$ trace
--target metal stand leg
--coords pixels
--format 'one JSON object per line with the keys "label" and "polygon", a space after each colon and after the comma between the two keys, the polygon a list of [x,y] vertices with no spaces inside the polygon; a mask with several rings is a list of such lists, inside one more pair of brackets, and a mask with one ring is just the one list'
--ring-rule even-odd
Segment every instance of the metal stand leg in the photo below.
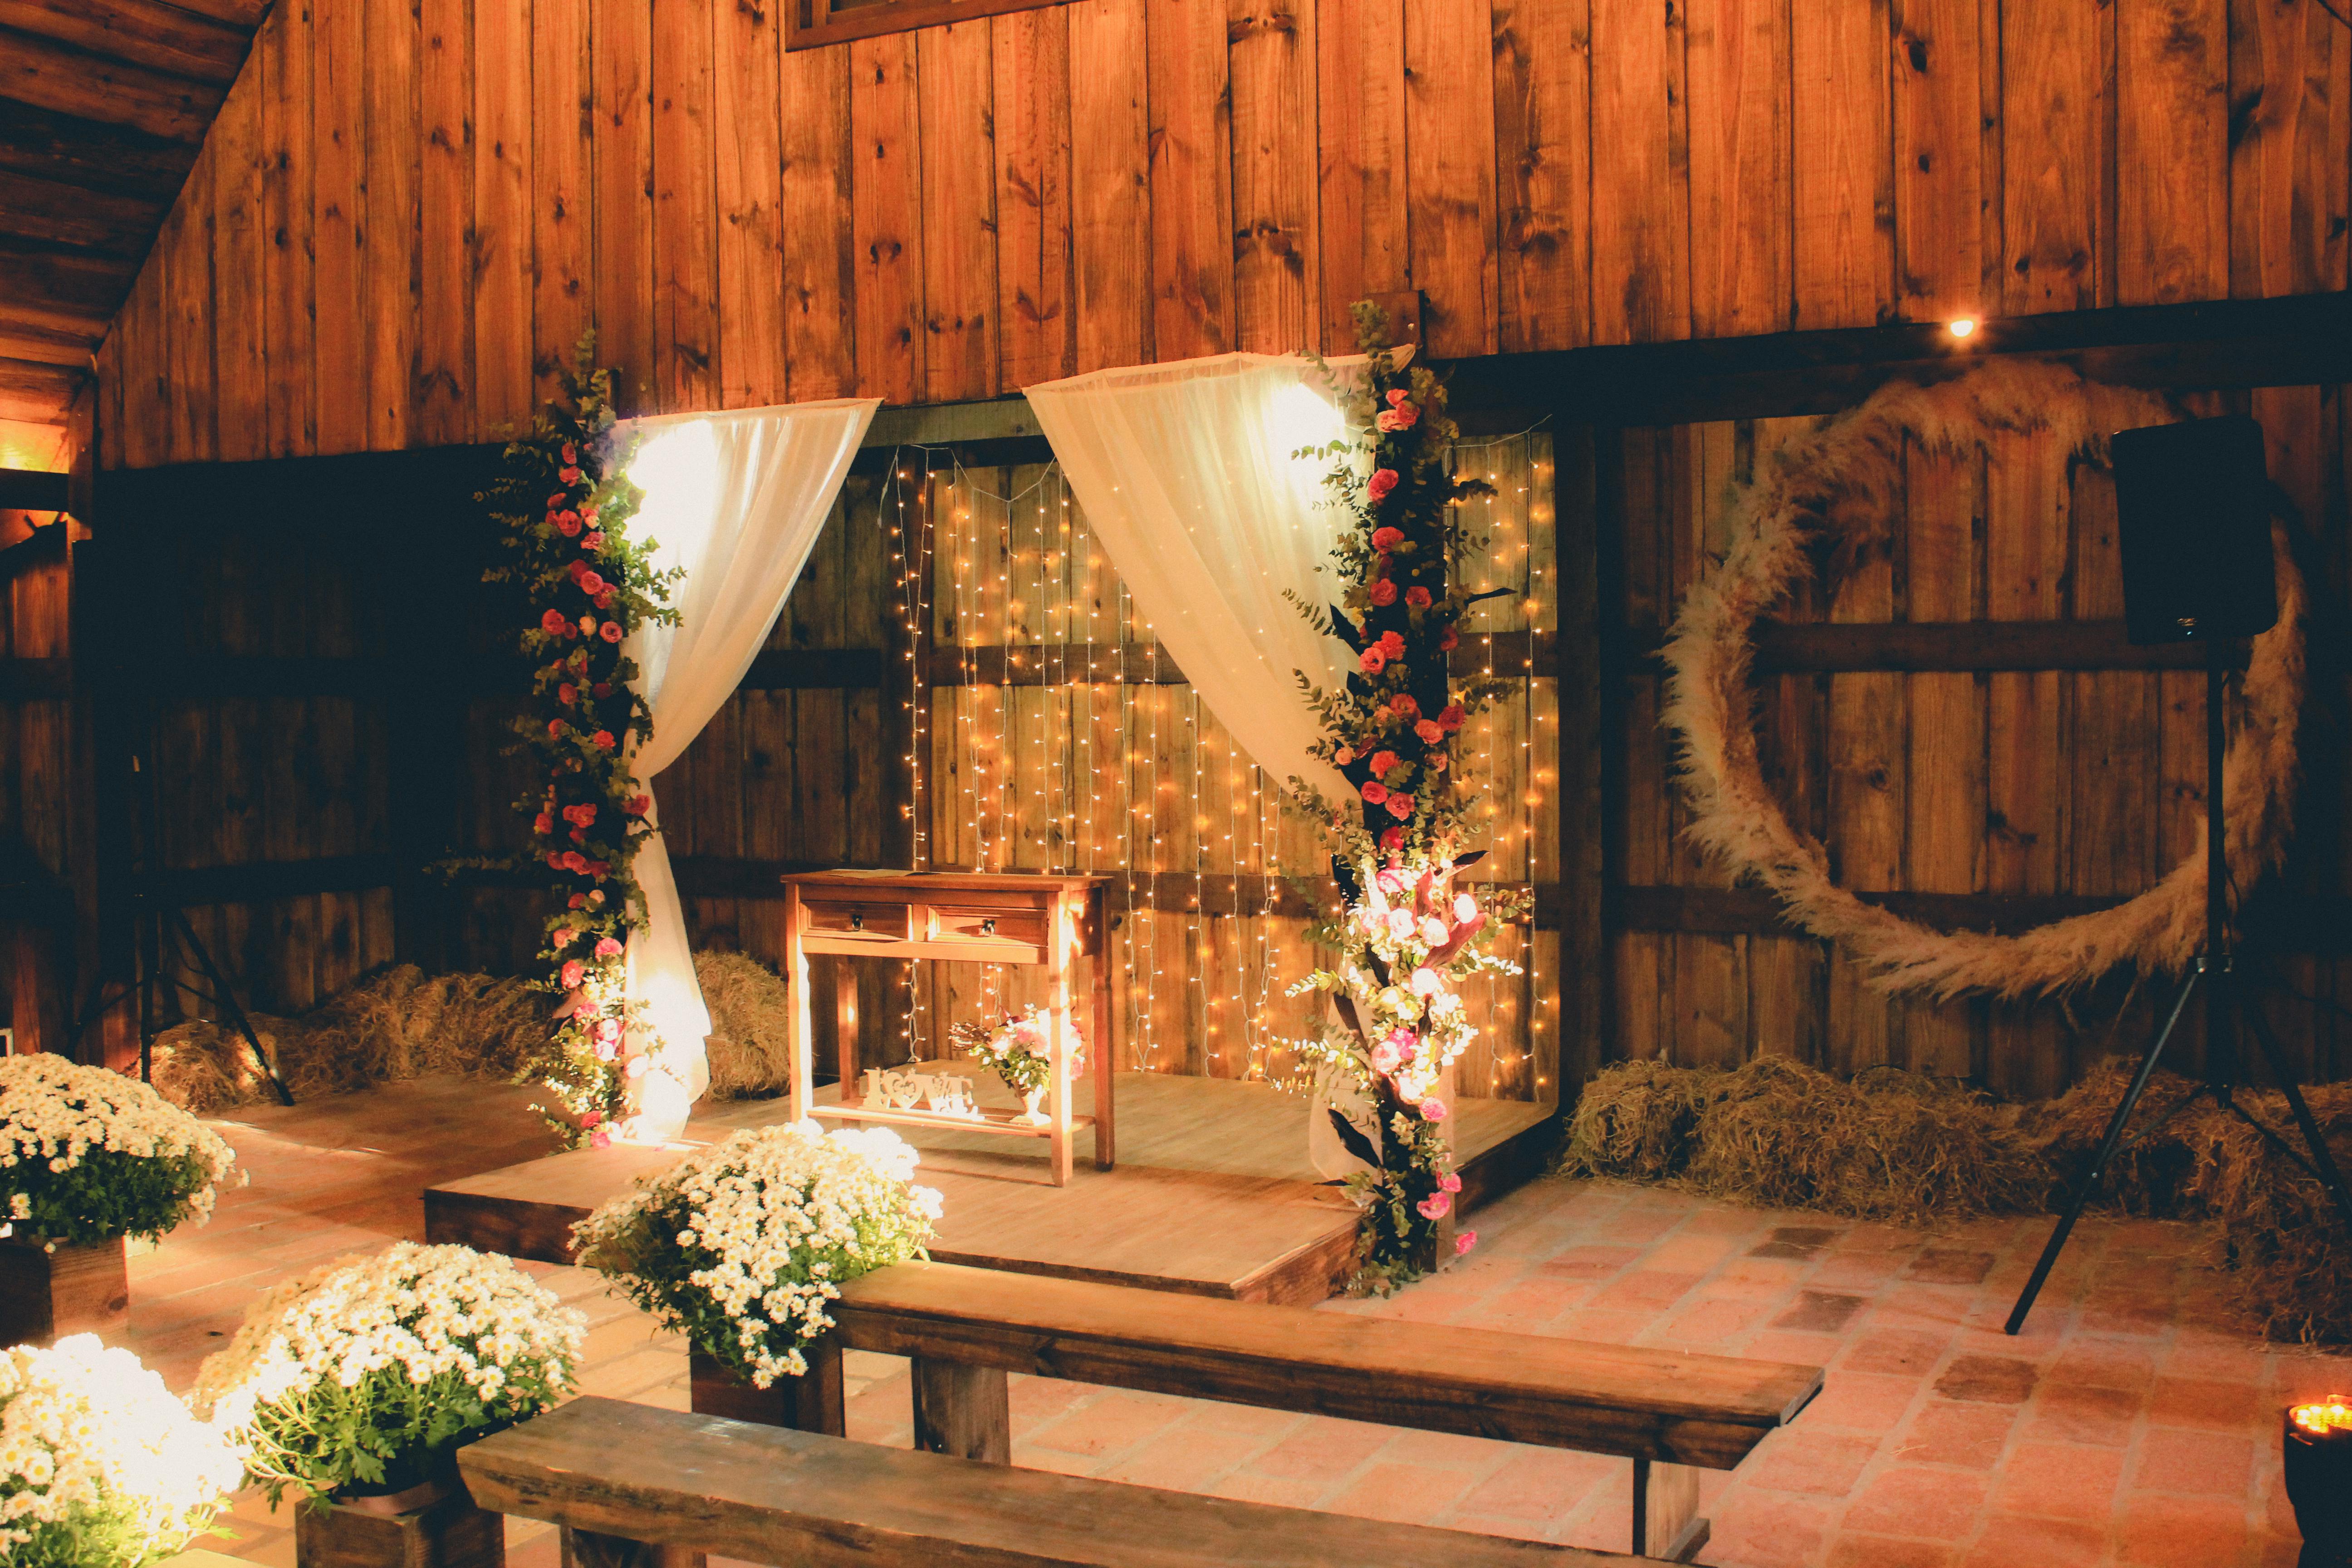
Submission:
{"label": "metal stand leg", "polygon": [[2141,1097],[2168,1043],[2199,983],[2208,979],[2201,966],[2184,980],[2163,1026],[2149,1047],[2126,1093],[2114,1113],[2095,1157],[2073,1193],[2056,1227],[2008,1320],[2005,1331],[2011,1336],[2018,1334],[2065,1242],[2120,1144],[2126,1123]]}
{"label": "metal stand leg", "polygon": [[[2269,1063],[2274,1080],[2280,1085],[2310,1155],[2308,1162],[2296,1159],[2325,1186],[2347,1230],[2352,1230],[2352,1200],[2327,1143],[2299,1089],[2282,1046],[2253,997],[2240,992],[2237,1000]],[[2242,1109],[2239,1112],[2276,1142],[2282,1142]],[[2292,1150],[2285,1150],[2290,1158],[2297,1158]]]}

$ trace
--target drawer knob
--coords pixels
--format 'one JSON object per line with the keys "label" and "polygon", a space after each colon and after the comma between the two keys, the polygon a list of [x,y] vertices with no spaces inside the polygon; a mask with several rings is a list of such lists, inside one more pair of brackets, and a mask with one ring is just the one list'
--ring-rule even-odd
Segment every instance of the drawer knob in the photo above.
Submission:
{"label": "drawer knob", "polygon": [[850,917],[850,929],[854,931],[863,931],[865,923],[862,910],[852,910]]}
{"label": "drawer knob", "polygon": [[983,936],[992,936],[996,934],[996,921],[993,918],[984,920],[981,922],[980,931]]}

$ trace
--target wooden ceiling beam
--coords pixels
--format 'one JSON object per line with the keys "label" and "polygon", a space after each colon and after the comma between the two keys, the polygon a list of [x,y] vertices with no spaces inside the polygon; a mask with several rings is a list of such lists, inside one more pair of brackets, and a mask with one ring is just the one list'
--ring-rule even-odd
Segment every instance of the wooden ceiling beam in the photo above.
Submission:
{"label": "wooden ceiling beam", "polygon": [[215,20],[243,28],[249,32],[257,30],[270,10],[275,0],[173,0],[177,7]]}
{"label": "wooden ceiling beam", "polygon": [[151,200],[166,210],[186,178],[197,152],[194,146],[0,98],[0,169],[71,184],[79,188]]}
{"label": "wooden ceiling beam", "polygon": [[162,203],[86,190],[71,184],[0,170],[0,229],[21,238],[135,258],[144,256],[168,210]]}
{"label": "wooden ceiling beam", "polygon": [[137,274],[136,260],[47,247],[0,236],[0,300],[7,300],[11,309],[26,306],[34,310],[110,318]]}
{"label": "wooden ceiling beam", "polygon": [[68,333],[14,321],[12,309],[5,302],[0,302],[0,359],[13,359],[77,368],[86,368],[93,351],[103,336],[103,328]]}
{"label": "wooden ceiling beam", "polygon": [[0,26],[158,71],[225,88],[236,79],[249,47],[250,29],[205,17],[155,0],[0,0]]}
{"label": "wooden ceiling beam", "polygon": [[86,377],[86,373],[67,367],[0,358],[0,417],[42,423],[62,423],[68,416]]}
{"label": "wooden ceiling beam", "polygon": [[223,89],[91,54],[0,26],[0,98],[107,124],[126,127],[194,148],[200,144],[225,94]]}

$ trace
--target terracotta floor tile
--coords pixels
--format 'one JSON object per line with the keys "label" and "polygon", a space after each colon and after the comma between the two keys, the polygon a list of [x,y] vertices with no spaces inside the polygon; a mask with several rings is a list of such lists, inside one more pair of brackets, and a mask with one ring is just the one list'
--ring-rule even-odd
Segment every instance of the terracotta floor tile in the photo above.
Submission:
{"label": "terracotta floor tile", "polygon": [[1992,1356],[1969,1355],[1954,1358],[1935,1381],[1935,1392],[1939,1396],[1952,1400],[2006,1405],[2022,1405],[2031,1395],[2037,1378],[2037,1369],[2029,1362]]}
{"label": "terracotta floor tile", "polygon": [[1038,1447],[1078,1454],[1098,1456],[1119,1450],[1170,1427],[1184,1412],[1178,1402],[1151,1399],[1122,1392],[1108,1392],[1090,1402],[1081,1404],[1056,1420],[1041,1426],[1030,1435],[1030,1442]]}
{"label": "terracotta floor tile", "polygon": [[1917,1329],[1873,1328],[1849,1342],[1849,1347],[1834,1363],[1840,1373],[1895,1373],[1919,1379],[1933,1371],[1946,1352],[1949,1337]]}
{"label": "terracotta floor tile", "polygon": [[[1778,1493],[1748,1492],[1727,1500],[1723,1506],[1711,1510],[1712,1538],[1702,1556],[1709,1563],[1741,1568],[1817,1568],[1825,1549],[1825,1539],[1838,1506],[1824,1500]],[[1604,1549],[1622,1549],[1622,1543],[1595,1543]]]}
{"label": "terracotta floor tile", "polygon": [[1737,1473],[1742,1485],[1769,1490],[1817,1494],[1839,1498],[1851,1496],[1866,1467],[1882,1450],[1880,1439],[1810,1430],[1801,1423],[1773,1434],[1745,1461]]}
{"label": "terracotta floor tile", "polygon": [[2233,1430],[2253,1422],[2263,1404],[2261,1389],[2256,1384],[2158,1376],[2147,1405],[2147,1416],[2152,1425]]}
{"label": "terracotta floor tile", "polygon": [[1842,1522],[1844,1530],[1947,1542],[1961,1539],[1972,1531],[1977,1513],[1985,1501],[1986,1483],[1978,1478],[1947,1470],[1899,1465],[1884,1470],[1869,1482],[1848,1509]]}
{"label": "terracotta floor tile", "polygon": [[1789,1331],[1836,1333],[1842,1331],[1867,1303],[1864,1297],[1810,1289],[1800,1291],[1795,1305],[1772,1321],[1772,1329]]}
{"label": "terracotta floor tile", "polygon": [[2004,1406],[1932,1401],[1916,1414],[1892,1447],[1891,1456],[1900,1463],[1945,1466],[1979,1470],[1990,1470],[1999,1460],[2018,1417],[2013,1410]]}
{"label": "terracotta floor tile", "polygon": [[2111,1516],[2125,1465],[2122,1451],[2093,1446],[2020,1443],[2011,1453],[1995,1479],[1990,1506],[1998,1512],[2094,1521]]}
{"label": "terracotta floor tile", "polygon": [[1252,1461],[1251,1468],[1262,1474],[1302,1479],[1323,1478],[1327,1483],[1342,1477],[1379,1451],[1394,1436],[1390,1429],[1360,1423],[1316,1417]]}
{"label": "terracotta floor tile", "polygon": [[1823,1389],[1799,1417],[1810,1427],[1828,1426],[1843,1430],[1857,1430],[1878,1435],[1895,1430],[1924,1386],[1920,1380],[1915,1378],[1832,1371],[1827,1377]]}
{"label": "terracotta floor tile", "polygon": [[1520,1447],[1510,1449],[1504,1462],[1464,1496],[1459,1506],[1465,1512],[1513,1521],[1549,1521],[1564,1518],[1596,1489],[1612,1485],[1630,1489],[1630,1461],[1594,1455]]}
{"label": "terracotta floor tile", "polygon": [[1460,1472],[1421,1466],[1381,1463],[1372,1465],[1326,1505],[1331,1511],[1399,1522],[1420,1522],[1449,1509],[1469,1489],[1470,1479]]}
{"label": "terracotta floor tile", "polygon": [[2140,1494],[2118,1523],[2116,1562],[2133,1568],[2233,1568],[2244,1560],[2251,1543],[2244,1506],[2233,1500],[2179,1499]]}
{"label": "terracotta floor tile", "polygon": [[2086,1385],[2045,1383],[2038,1386],[2027,1408],[2025,1436],[2033,1441],[2090,1443],[2117,1447],[2129,1444],[2145,1405],[2145,1395],[2137,1392]]}
{"label": "terracotta floor tile", "polygon": [[1857,1533],[1843,1532],[1832,1542],[1826,1562],[1829,1568],[1948,1568],[1953,1561],[1953,1548],[1944,1543]]}
{"label": "terracotta floor tile", "polygon": [[2102,1561],[2106,1548],[2106,1526],[2063,1520],[2006,1516],[1996,1512],[1989,1519],[1980,1536],[1959,1558],[1960,1568],[2086,1568]]}
{"label": "terracotta floor tile", "polygon": [[[2133,1489],[2182,1495],[2213,1495],[2243,1499],[2252,1482],[2257,1446],[2250,1437],[2231,1433],[2164,1428],[2148,1430],[2137,1453],[2131,1480]],[[2265,1466],[2276,1466],[2278,1455],[2266,1449],[2263,1456]]]}

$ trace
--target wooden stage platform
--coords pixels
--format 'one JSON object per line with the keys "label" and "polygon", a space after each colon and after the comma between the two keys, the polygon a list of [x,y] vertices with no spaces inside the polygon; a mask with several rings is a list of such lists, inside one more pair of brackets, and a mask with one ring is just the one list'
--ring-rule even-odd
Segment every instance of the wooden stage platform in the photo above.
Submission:
{"label": "wooden stage platform", "polygon": [[[919,1180],[941,1191],[946,1209],[930,1255],[940,1261],[1250,1300],[1297,1303],[1324,1300],[1344,1279],[1356,1221],[1352,1205],[1319,1182],[1306,1155],[1307,1101],[1261,1083],[1130,1072],[1118,1081],[1119,1166],[1108,1173],[1092,1168],[1090,1142],[1082,1134],[1073,1184],[1053,1187],[1042,1142],[903,1129],[923,1156]],[[686,1147],[786,1118],[786,1100],[709,1105],[679,1145],[562,1153],[428,1188],[424,1195],[427,1237],[549,1262],[570,1262],[569,1226],[596,1206],[677,1161]],[[1521,1184],[1540,1171],[1555,1139],[1549,1107],[1510,1100],[1460,1100],[1454,1114],[1465,1210]],[[982,1099],[1015,1103],[991,1079]],[[1076,1089],[1076,1103],[1090,1104],[1091,1085]]]}

